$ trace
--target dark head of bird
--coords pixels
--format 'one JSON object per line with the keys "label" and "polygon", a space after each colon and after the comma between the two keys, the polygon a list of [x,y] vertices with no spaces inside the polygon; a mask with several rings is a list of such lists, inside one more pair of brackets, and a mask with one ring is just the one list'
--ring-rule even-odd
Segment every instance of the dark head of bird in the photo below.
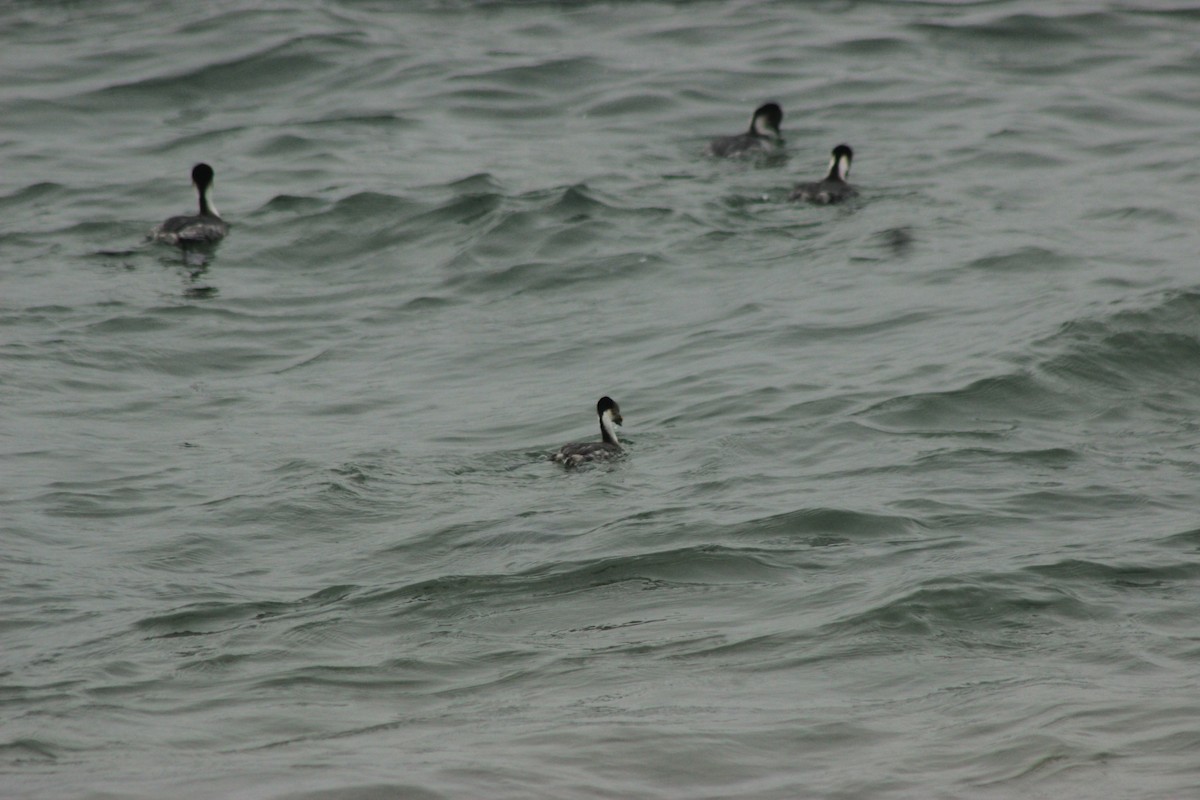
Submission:
{"label": "dark head of bird", "polygon": [[192,174],[192,182],[202,191],[208,187],[212,182],[214,177],[214,171],[207,163],[198,163],[193,167]]}
{"label": "dark head of bird", "polygon": [[750,130],[751,134],[763,136],[776,137],[780,136],[780,127],[783,117],[783,111],[777,103],[767,103],[756,109],[753,115]]}
{"label": "dark head of bird", "polygon": [[604,396],[597,402],[597,413],[599,417],[603,418],[606,411],[611,411],[611,417],[613,422],[621,425],[623,421],[620,412],[618,404],[608,396]]}

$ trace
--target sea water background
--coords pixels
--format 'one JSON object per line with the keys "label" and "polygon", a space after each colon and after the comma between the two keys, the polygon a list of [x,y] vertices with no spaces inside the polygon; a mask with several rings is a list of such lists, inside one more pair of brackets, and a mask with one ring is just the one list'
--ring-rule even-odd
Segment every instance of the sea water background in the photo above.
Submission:
{"label": "sea water background", "polygon": [[[1200,795],[1200,165],[1200,11],[1180,3],[299,3],[7,3],[0,11],[0,435],[2,442],[0,600],[0,795],[24,798],[724,798],[1175,798]],[[206,264],[141,241],[154,222],[193,207],[187,172],[200,159],[217,167],[216,199],[234,232]],[[789,157],[758,163],[715,162],[700,155],[706,136],[742,130],[754,105],[772,98],[785,106]],[[609,392],[623,405],[630,456],[614,466],[568,472],[542,459],[561,442],[595,436],[594,401]],[[789,205],[789,186],[820,175],[836,143],[854,144],[860,201],[841,209]]]}

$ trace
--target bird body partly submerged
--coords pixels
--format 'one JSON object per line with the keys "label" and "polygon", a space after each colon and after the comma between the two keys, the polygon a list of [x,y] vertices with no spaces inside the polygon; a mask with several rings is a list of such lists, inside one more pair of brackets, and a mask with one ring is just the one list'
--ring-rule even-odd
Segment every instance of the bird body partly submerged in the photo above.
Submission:
{"label": "bird body partly submerged", "polygon": [[551,456],[551,460],[569,467],[576,466],[586,462],[610,460],[621,456],[624,452],[617,437],[615,427],[623,422],[617,402],[606,396],[598,401],[596,409],[600,424],[601,434],[601,441],[573,443],[565,445]]}
{"label": "bird body partly submerged", "polygon": [[209,197],[209,190],[212,184],[214,175],[212,168],[206,164],[196,164],[192,171],[192,179],[199,197],[199,213],[195,215],[185,215],[170,217],[151,231],[151,238],[157,241],[182,247],[214,244],[224,238],[229,230],[229,225],[221,217]]}
{"label": "bird body partly submerged", "polygon": [[228,234],[229,226],[220,217],[213,215],[195,215],[191,216],[178,216],[169,218],[154,229],[152,238],[164,243],[182,246],[188,244],[210,244],[218,242]]}
{"label": "bird body partly submerged", "polygon": [[788,196],[790,200],[806,201],[817,204],[827,204],[838,203],[858,193],[847,181],[854,152],[848,145],[842,144],[833,149],[828,175],[819,182],[797,185]]}
{"label": "bird body partly submerged", "polygon": [[752,117],[749,130],[745,133],[717,138],[711,141],[706,150],[708,155],[719,157],[732,157],[750,154],[761,154],[777,152],[784,142],[779,128],[784,113],[776,103],[769,103],[757,108]]}
{"label": "bird body partly submerged", "polygon": [[620,456],[625,450],[618,444],[600,441],[567,444],[554,454],[553,460],[568,466],[574,466],[586,461],[607,460]]}

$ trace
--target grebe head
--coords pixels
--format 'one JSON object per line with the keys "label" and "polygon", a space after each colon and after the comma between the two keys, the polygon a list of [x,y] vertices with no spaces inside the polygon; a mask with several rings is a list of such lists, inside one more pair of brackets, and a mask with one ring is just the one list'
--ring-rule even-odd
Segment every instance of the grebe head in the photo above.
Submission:
{"label": "grebe head", "polygon": [[828,179],[835,179],[845,181],[849,174],[853,155],[851,147],[845,144],[841,144],[833,149],[831,157],[829,173]]}
{"label": "grebe head", "polygon": [[193,167],[192,174],[192,182],[199,190],[203,191],[212,183],[214,176],[214,171],[207,163],[198,163]]}
{"label": "grebe head", "polygon": [[775,103],[768,103],[759,107],[753,114],[750,129],[751,134],[776,139],[781,138],[780,125],[784,116],[780,106]]}
{"label": "grebe head", "polygon": [[607,419],[618,425],[624,424],[621,416],[618,404],[608,396],[600,398],[597,404],[597,414],[603,420]]}

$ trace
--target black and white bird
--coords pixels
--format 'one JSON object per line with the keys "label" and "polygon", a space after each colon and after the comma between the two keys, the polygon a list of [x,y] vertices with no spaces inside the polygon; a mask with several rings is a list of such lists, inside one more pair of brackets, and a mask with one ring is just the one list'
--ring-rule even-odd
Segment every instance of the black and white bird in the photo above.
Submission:
{"label": "black and white bird", "polygon": [[199,163],[192,169],[192,181],[197,191],[199,199],[199,213],[195,215],[178,216],[170,217],[151,231],[151,238],[157,241],[182,247],[214,244],[224,238],[230,227],[220,216],[209,195],[214,176],[213,168],[205,163]]}
{"label": "black and white bird", "polygon": [[570,467],[589,461],[609,460],[624,454],[616,433],[616,426],[623,422],[618,404],[608,396],[604,396],[597,403],[596,407],[601,433],[601,441],[574,443],[565,445],[551,456],[552,460]]}
{"label": "black and white bird", "polygon": [[853,157],[853,150],[847,145],[841,144],[833,149],[828,175],[819,182],[796,185],[788,199],[821,204],[838,203],[858,193],[847,181]]}
{"label": "black and white bird", "polygon": [[706,151],[708,155],[719,157],[732,157],[752,153],[773,153],[780,149],[783,143],[780,127],[783,116],[780,106],[775,103],[766,103],[754,111],[748,131],[741,134],[716,138],[709,143]]}

